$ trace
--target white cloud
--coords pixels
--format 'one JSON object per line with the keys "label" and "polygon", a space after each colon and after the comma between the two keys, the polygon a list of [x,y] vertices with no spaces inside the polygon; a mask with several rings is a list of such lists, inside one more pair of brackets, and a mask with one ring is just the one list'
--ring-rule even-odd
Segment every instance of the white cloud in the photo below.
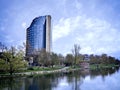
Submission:
{"label": "white cloud", "polygon": [[83,47],[81,52],[84,53],[86,53],[87,50],[87,54],[89,54],[94,53],[91,47],[89,46],[84,47],[86,48]]}
{"label": "white cloud", "polygon": [[26,22],[23,22],[22,25],[23,28],[26,28]]}
{"label": "white cloud", "polygon": [[79,23],[79,22],[81,18],[79,15],[78,17],[74,18],[65,18],[67,19],[61,18],[57,24],[54,24],[53,31],[53,41],[55,41],[60,38],[64,37],[68,35],[78,27]]}
{"label": "white cloud", "polygon": [[[66,44],[61,42],[62,44],[66,45],[68,41],[67,38],[65,41],[65,37],[68,37],[69,35],[69,39],[72,38],[71,40],[71,43],[68,43],[67,47],[69,47],[70,48],[66,48],[70,50],[73,44],[79,44],[81,47],[81,53],[94,54],[98,54],[105,53],[110,54],[116,52],[118,52],[120,50],[120,46],[118,45],[120,42],[120,33],[117,29],[113,27],[111,23],[110,23],[105,20],[101,20],[97,18],[91,18],[84,16],[79,16],[75,17],[72,17],[65,19],[64,18],[60,19],[58,23],[54,25],[53,32],[53,40],[54,42],[61,38],[62,38],[63,42],[67,41],[66,42]],[[74,41],[72,41],[73,38]]]}
{"label": "white cloud", "polygon": [[57,39],[62,37],[68,35],[68,34],[70,31],[70,19],[66,19],[65,21],[62,17],[62,20],[61,18],[57,25],[54,25],[53,30],[53,41],[57,40]]}
{"label": "white cloud", "polygon": [[[85,20],[84,20],[82,28],[84,31],[80,36],[79,34],[76,38],[76,41],[79,42],[83,49],[80,51],[83,53],[95,53],[99,54],[104,53],[112,53],[117,51],[120,50],[120,46],[117,44],[120,43],[120,39],[119,39],[120,37],[119,36],[120,32],[115,28],[108,22],[104,20],[89,18]],[[79,33],[80,35],[80,32]]]}

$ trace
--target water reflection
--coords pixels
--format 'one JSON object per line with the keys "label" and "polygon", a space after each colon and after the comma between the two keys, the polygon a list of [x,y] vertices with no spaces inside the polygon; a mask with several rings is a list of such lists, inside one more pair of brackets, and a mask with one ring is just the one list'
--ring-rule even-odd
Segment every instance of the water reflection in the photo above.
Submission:
{"label": "water reflection", "polygon": [[20,79],[22,78],[16,78],[18,79],[14,78],[10,77],[12,78],[0,78],[0,90],[19,90],[19,88],[22,84],[24,82]]}
{"label": "water reflection", "polygon": [[[60,73],[44,75],[37,76],[25,77],[7,78],[0,78],[0,90],[67,90],[89,90],[120,90],[120,85],[119,87],[118,83],[120,83],[120,72],[119,68],[110,68],[108,69],[101,69],[91,70],[87,69],[79,71],[73,71],[69,73]],[[115,85],[112,85],[110,84],[114,84]],[[110,86],[108,87],[109,84]],[[116,83],[117,82],[117,85]]]}

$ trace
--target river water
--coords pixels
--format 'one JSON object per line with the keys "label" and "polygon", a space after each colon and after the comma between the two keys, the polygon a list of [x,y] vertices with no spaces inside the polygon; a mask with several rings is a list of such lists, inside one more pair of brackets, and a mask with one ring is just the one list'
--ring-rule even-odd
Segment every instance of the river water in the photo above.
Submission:
{"label": "river water", "polygon": [[44,75],[34,76],[24,77],[6,78],[0,78],[0,90],[120,90],[120,69],[118,68],[112,68],[108,69],[104,69],[98,70],[100,69],[94,70],[82,70],[74,71],[67,73],[57,73]]}

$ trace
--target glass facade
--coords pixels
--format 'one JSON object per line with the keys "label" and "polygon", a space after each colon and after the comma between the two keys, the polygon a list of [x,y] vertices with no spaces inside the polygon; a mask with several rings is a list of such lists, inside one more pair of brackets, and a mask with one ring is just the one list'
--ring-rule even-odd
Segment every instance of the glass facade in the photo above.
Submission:
{"label": "glass facade", "polygon": [[42,49],[42,48],[46,48],[46,16],[41,16],[36,18],[35,18],[28,29],[27,30],[27,39],[26,54],[28,55],[35,54],[33,53]]}

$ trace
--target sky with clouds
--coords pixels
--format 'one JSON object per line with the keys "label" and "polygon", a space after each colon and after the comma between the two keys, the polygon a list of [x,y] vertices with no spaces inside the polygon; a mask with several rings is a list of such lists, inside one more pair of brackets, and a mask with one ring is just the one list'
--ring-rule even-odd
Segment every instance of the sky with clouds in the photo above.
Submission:
{"label": "sky with clouds", "polygon": [[80,53],[87,54],[100,54],[105,53],[116,57],[120,57],[120,27],[120,0],[0,0],[0,42],[2,42],[7,45],[19,45],[26,41],[26,29],[31,23],[34,18],[40,16],[47,15],[51,15],[52,17],[52,48],[54,52],[60,53],[62,54],[71,53],[71,49],[72,49],[74,44],[78,44],[82,47]]}

